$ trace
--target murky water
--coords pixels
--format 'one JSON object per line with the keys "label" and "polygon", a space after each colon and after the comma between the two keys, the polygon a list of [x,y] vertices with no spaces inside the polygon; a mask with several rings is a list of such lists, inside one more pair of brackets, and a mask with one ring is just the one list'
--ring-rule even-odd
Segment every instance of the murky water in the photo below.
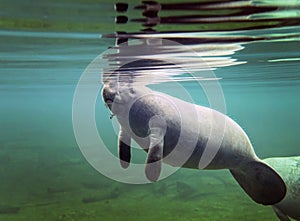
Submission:
{"label": "murky water", "polygon": [[[229,25],[214,16],[207,16],[207,10],[167,10],[166,4],[159,15],[165,18],[159,23],[143,24],[148,17],[141,15],[142,9],[134,9],[140,2],[130,2],[127,12],[115,13],[112,2],[80,1],[43,2],[31,1],[0,1],[3,9],[0,15],[0,76],[1,115],[0,120],[0,220],[155,220],[277,220],[271,208],[254,203],[241,189],[228,171],[201,171],[189,169],[181,169],[169,177],[154,184],[136,185],[125,184],[107,178],[93,168],[84,157],[79,148],[74,135],[72,121],[72,103],[76,86],[82,74],[91,62],[101,53],[112,54],[107,48],[115,46],[115,40],[127,38],[135,43],[125,47],[119,46],[111,50],[119,50],[117,54],[106,58],[105,62],[117,62],[117,69],[123,64],[122,52],[128,58],[131,49],[150,37],[163,38],[176,43],[178,47],[162,49],[159,43],[152,44],[151,48],[157,48],[154,59],[163,60],[168,57],[170,64],[150,63],[151,71],[143,62],[134,67],[136,75],[143,82],[149,83],[151,87],[178,97],[182,95],[178,90],[183,87],[196,104],[207,106],[211,104],[198,82],[203,85],[218,82],[222,89],[226,107],[226,114],[239,123],[248,135],[259,158],[299,155],[300,95],[300,44],[299,12],[297,2],[288,2],[282,7],[282,2],[256,1],[260,5],[267,5],[263,12],[253,13],[251,19],[261,19],[259,25],[253,21],[246,24],[241,21],[250,17],[248,10],[238,10],[241,5],[224,5],[222,9],[211,11],[211,15],[217,14],[239,16]],[[96,121],[99,133],[105,145],[97,148],[108,148],[112,153],[117,154],[117,136],[114,128],[116,121],[111,118],[99,95],[96,102]],[[135,147],[135,162],[144,162],[147,154]],[[128,16],[127,24],[113,24],[117,15]],[[187,46],[189,51],[198,52],[203,63],[199,63],[195,54],[184,54],[185,50],[178,44]],[[192,71],[195,79],[172,64],[180,65]],[[136,59],[146,58],[140,54],[146,51],[138,49],[134,55]],[[96,84],[100,87],[102,70],[99,70],[99,80]],[[114,31],[126,31],[126,33],[114,35]],[[146,26],[152,29],[141,32]],[[282,8],[274,10],[271,6]],[[203,64],[207,67],[203,73]],[[213,76],[204,74],[210,72]]]}

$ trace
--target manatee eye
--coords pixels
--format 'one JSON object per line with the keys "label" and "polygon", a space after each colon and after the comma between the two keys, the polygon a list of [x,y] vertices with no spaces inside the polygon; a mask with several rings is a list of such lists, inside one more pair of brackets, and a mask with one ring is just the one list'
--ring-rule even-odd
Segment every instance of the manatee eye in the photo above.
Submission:
{"label": "manatee eye", "polygon": [[131,94],[135,94],[135,92],[133,88],[130,88],[129,91]]}

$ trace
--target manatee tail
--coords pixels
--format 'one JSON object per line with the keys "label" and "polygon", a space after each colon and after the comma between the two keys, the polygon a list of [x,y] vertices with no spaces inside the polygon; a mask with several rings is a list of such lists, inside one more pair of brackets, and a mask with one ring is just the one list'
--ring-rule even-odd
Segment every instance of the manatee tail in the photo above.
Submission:
{"label": "manatee tail", "polygon": [[267,205],[272,205],[277,203],[281,201],[285,197],[286,191],[286,186],[280,175],[276,172],[271,167],[264,163],[259,161],[251,161],[251,162],[244,164],[240,167],[236,169],[231,169],[230,171],[233,176],[248,195],[256,202],[260,204]]}

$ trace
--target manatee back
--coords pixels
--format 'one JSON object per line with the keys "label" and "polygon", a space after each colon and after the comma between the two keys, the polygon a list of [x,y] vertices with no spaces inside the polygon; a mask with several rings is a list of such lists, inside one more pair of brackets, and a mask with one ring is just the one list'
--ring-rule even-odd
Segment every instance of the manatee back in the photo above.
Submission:
{"label": "manatee back", "polygon": [[181,120],[180,115],[178,111],[170,101],[170,100],[156,94],[148,94],[137,99],[131,106],[129,110],[129,125],[132,132],[134,133],[135,137],[144,138],[150,135],[150,131],[149,122],[155,118],[160,119],[165,122],[162,124],[165,125],[166,129],[164,137],[164,156],[171,152],[176,145],[177,145],[181,130]]}

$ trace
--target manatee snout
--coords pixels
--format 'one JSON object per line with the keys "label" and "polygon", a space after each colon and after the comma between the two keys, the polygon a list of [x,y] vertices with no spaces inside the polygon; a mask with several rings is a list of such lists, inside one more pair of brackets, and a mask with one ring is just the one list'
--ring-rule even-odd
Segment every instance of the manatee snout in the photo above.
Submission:
{"label": "manatee snout", "polygon": [[112,107],[112,105],[116,96],[117,92],[117,91],[108,86],[104,86],[102,90],[102,96],[103,100],[105,103],[109,108],[110,110]]}

